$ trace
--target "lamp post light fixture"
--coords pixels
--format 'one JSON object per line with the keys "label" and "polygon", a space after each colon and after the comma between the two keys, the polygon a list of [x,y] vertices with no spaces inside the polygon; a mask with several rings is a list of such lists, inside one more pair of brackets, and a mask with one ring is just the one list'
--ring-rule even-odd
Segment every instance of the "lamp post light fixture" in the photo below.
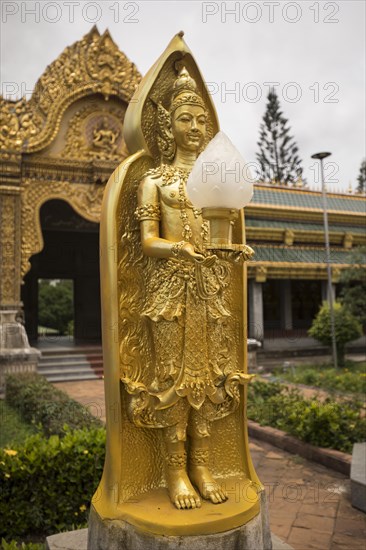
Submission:
{"label": "lamp post light fixture", "polygon": [[330,313],[332,348],[333,361],[336,369],[338,367],[336,341],[333,301],[333,296],[332,283],[330,254],[329,233],[327,209],[327,200],[324,177],[324,171],[323,160],[332,154],[328,152],[321,152],[312,155],[311,158],[316,159],[320,161],[320,170],[322,191],[323,214],[325,237],[326,259],[327,268],[328,290],[328,298]]}
{"label": "lamp post light fixture", "polygon": [[202,209],[203,218],[209,221],[210,227],[210,244],[207,248],[235,250],[239,245],[232,244],[232,227],[239,215],[239,210],[249,203],[253,194],[253,180],[244,159],[224,133],[219,131],[205,149],[198,157],[189,176],[187,183],[187,193],[194,206]]}

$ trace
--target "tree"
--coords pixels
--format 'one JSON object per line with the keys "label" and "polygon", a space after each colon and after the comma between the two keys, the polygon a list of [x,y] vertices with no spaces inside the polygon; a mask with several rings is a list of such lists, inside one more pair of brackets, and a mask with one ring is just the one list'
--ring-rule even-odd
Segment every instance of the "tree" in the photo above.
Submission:
{"label": "tree", "polygon": [[342,288],[340,295],[341,302],[346,306],[362,325],[366,326],[366,272],[365,268],[366,258],[366,246],[355,248],[350,255],[350,266],[341,272],[340,281]]}
{"label": "tree", "polygon": [[357,180],[358,184],[357,185],[356,191],[359,193],[365,193],[366,191],[366,159],[364,159],[361,164],[359,174]]}
{"label": "tree", "polygon": [[277,95],[274,89],[271,89],[268,95],[268,100],[265,113],[263,117],[263,121],[260,127],[260,136],[258,144],[260,152],[256,155],[261,167],[261,177],[262,181],[273,182],[277,184],[283,184],[296,183],[301,176],[303,171],[298,153],[298,148],[294,140],[289,134],[290,128],[288,125],[288,121],[283,115]]}
{"label": "tree", "polygon": [[41,280],[39,284],[38,307],[38,312],[39,322],[41,326],[58,330],[60,334],[66,334],[69,322],[73,319],[74,314],[73,307],[73,282],[69,280],[62,280],[57,282],[46,280]]}
{"label": "tree", "polygon": [[[345,352],[345,344],[356,339],[362,335],[362,328],[360,323],[352,314],[347,307],[338,302],[333,303],[334,313],[335,330],[337,353],[338,361],[340,366],[344,366]],[[310,328],[308,334],[322,343],[326,345],[332,345],[330,310],[328,301],[323,303]]]}

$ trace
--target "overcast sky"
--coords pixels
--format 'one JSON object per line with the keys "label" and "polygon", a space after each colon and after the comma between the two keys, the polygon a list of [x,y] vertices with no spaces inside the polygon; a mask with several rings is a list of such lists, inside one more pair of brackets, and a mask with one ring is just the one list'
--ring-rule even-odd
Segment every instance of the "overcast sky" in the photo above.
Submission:
{"label": "overcast sky", "polygon": [[260,122],[264,113],[269,82],[275,82],[285,116],[289,118],[292,133],[298,144],[306,178],[311,187],[318,187],[311,153],[325,150],[332,152],[326,172],[330,189],[346,190],[350,182],[355,187],[361,161],[365,154],[365,0],[317,1],[312,0],[284,1],[203,2],[197,0],[171,1],[46,1],[3,1],[1,7],[1,85],[3,94],[11,92],[11,99],[30,93],[48,64],[55,60],[65,47],[80,39],[96,23],[101,33],[108,27],[117,45],[144,74],[160,55],[174,34],[181,30],[185,30],[185,39],[210,87],[219,116],[221,127],[248,161],[255,161]]}

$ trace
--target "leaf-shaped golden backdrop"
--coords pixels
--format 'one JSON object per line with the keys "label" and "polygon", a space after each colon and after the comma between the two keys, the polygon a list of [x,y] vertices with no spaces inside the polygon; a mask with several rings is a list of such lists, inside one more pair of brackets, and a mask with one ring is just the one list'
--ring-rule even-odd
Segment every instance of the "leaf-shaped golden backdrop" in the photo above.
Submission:
{"label": "leaf-shaped golden backdrop", "polygon": [[[141,544],[136,526],[151,537],[157,534],[169,536],[204,535],[232,530],[253,521],[262,536],[259,490],[263,490],[251,462],[245,417],[246,384],[250,377],[246,373],[246,267],[218,260],[217,272],[203,246],[199,254],[193,250],[197,239],[205,240],[202,215],[188,200],[185,194],[185,184],[190,168],[178,164],[177,160],[186,136],[194,159],[203,143],[197,131],[183,129],[180,144],[175,133],[176,153],[171,163],[162,158],[158,119],[170,113],[172,128],[183,111],[187,111],[183,126],[207,117],[206,142],[219,131],[215,109],[198,68],[180,33],[174,37],[166,50],[143,79],[127,110],[125,121],[125,140],[131,155],[117,169],[109,180],[104,197],[101,225],[101,274],[103,325],[103,346],[106,400],[107,444],[105,468],[100,485],[93,499],[89,531],[90,550],[109,548],[110,524],[116,520],[116,530],[132,530]],[[217,497],[204,483],[201,488],[202,507],[195,507],[179,494],[175,500],[174,468],[182,468],[181,487],[184,482],[187,452],[182,448],[191,418],[191,410],[195,408],[198,429],[200,415],[206,402],[212,416],[212,435],[206,434],[212,442],[212,451],[205,447],[188,448],[191,460],[189,476],[195,463],[197,472],[204,466],[212,472],[216,493],[229,492],[229,498]],[[180,78],[195,80],[198,97],[188,101],[174,91]],[[233,234],[234,242],[245,244],[243,212],[239,214]],[[146,224],[154,230],[152,254],[148,254],[143,234]],[[181,256],[184,246],[193,259],[206,254],[200,266]],[[173,385],[164,386],[167,376],[173,377]],[[178,433],[179,452],[174,451],[175,437]],[[162,319],[171,326],[157,327]],[[173,287],[177,283],[181,292],[176,294]],[[194,379],[194,369],[203,371]],[[181,102],[179,106],[171,107],[176,100]],[[196,430],[196,445],[201,436]],[[201,290],[195,298],[199,281]],[[102,536],[107,544],[99,544]]]}

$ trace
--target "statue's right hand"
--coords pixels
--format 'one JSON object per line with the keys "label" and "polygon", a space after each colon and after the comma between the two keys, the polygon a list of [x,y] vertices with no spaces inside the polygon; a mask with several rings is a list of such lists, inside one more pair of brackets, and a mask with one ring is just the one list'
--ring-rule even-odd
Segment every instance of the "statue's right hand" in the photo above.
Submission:
{"label": "statue's right hand", "polygon": [[183,245],[183,246],[181,250],[181,257],[192,262],[199,261],[197,262],[202,262],[205,258],[202,254],[195,252],[194,246],[190,243],[188,242]]}

